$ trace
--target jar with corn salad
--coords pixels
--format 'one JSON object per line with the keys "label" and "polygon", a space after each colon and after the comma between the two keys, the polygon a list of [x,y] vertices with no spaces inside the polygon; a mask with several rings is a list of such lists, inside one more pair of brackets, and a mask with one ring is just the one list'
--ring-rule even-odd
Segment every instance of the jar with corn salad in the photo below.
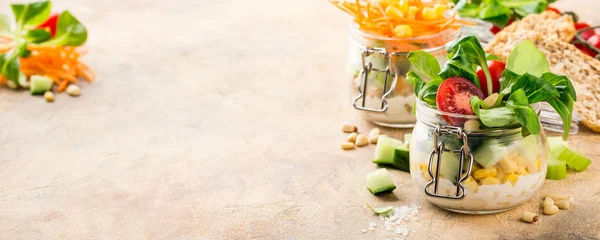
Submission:
{"label": "jar with corn salad", "polygon": [[416,120],[414,115],[415,97],[412,84],[405,80],[405,75],[412,67],[408,58],[408,52],[420,50],[433,54],[440,63],[446,62],[446,51],[444,45],[460,36],[460,27],[463,22],[450,12],[452,4],[444,0],[425,2],[418,0],[378,1],[360,1],[352,2],[331,0],[330,2],[353,17],[354,21],[350,25],[349,39],[350,43],[347,60],[346,77],[347,75],[351,103],[366,119],[376,124],[391,127],[413,127]]}
{"label": "jar with corn salad", "polygon": [[[417,122],[413,130],[410,146],[410,171],[415,187],[425,195],[427,200],[444,209],[460,213],[483,214],[505,211],[528,201],[542,185],[545,178],[561,172],[562,165],[547,157],[544,132],[539,120],[540,104],[544,102],[549,103],[559,114],[563,122],[570,122],[576,95],[570,80],[566,77],[551,73],[545,57],[531,42],[523,41],[515,47],[505,63],[484,52],[479,41],[475,36],[466,36],[447,44],[449,60],[440,66],[435,56],[423,51],[410,52],[409,58],[414,68],[406,74],[407,80],[415,86],[414,90],[417,96],[416,112]],[[564,139],[569,135],[569,124],[564,124]]]}

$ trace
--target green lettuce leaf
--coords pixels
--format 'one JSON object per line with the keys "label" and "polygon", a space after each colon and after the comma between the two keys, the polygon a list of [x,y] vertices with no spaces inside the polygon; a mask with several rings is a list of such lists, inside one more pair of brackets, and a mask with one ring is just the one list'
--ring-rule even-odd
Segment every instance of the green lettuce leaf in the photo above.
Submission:
{"label": "green lettuce leaf", "polygon": [[524,89],[518,89],[510,95],[506,104],[507,107],[512,109],[523,128],[524,128],[529,132],[536,135],[540,134],[541,130],[541,125],[537,114],[534,109],[530,106],[525,93]]}

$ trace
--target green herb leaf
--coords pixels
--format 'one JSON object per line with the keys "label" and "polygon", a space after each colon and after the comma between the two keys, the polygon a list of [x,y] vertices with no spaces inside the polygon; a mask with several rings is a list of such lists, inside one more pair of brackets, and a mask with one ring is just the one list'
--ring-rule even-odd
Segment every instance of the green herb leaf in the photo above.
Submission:
{"label": "green herb leaf", "polygon": [[438,74],[440,71],[440,67],[438,62],[436,58],[432,54],[422,51],[414,51],[409,53],[407,57],[410,62],[412,66],[412,70],[421,76],[429,78],[429,80],[439,80]]}
{"label": "green herb leaf", "polygon": [[20,64],[18,57],[18,48],[14,48],[13,50],[5,54],[1,55],[0,56],[0,73],[9,80],[16,84],[16,86],[19,86],[19,82]]}
{"label": "green herb leaf", "polygon": [[508,23],[511,17],[512,13],[511,9],[500,4],[498,0],[488,0],[489,4],[484,6],[479,13],[479,17],[483,20],[491,22],[498,26],[503,27]]}
{"label": "green herb leaf", "polygon": [[513,109],[514,113],[521,124],[523,128],[525,128],[533,134],[538,135],[541,130],[541,125],[538,116],[534,110],[529,104],[527,97],[523,89],[519,89],[511,94],[506,104],[509,108]]}
{"label": "green herb leaf", "polygon": [[8,16],[4,14],[0,14],[0,35],[4,34],[5,35],[10,35],[11,31],[12,31],[11,28],[10,20]]}
{"label": "green herb leaf", "polygon": [[452,77],[460,76],[474,83],[477,87],[481,89],[480,83],[475,71],[469,66],[472,65],[468,62],[465,63],[465,59],[462,58],[463,54],[461,52],[460,48],[456,55],[450,60],[445,63],[443,68],[439,74],[442,79],[446,79]]}
{"label": "green herb leaf", "polygon": [[372,208],[370,204],[366,203],[367,206],[376,214],[386,214],[393,210],[394,207],[392,206],[384,207]]}
{"label": "green herb leaf", "polygon": [[[460,16],[464,17],[477,18],[481,9],[480,5],[473,3],[465,4],[464,6],[460,7],[460,6],[457,2],[456,6],[461,8],[455,8],[458,9]],[[466,1],[467,0],[463,1],[466,2]]]}
{"label": "green herb leaf", "polygon": [[417,97],[427,104],[428,105],[433,108],[436,108],[437,104],[436,101],[437,91],[440,83],[439,83],[431,81],[424,86],[423,87],[417,95]]}
{"label": "green herb leaf", "polygon": [[492,54],[486,53],[486,60],[491,61],[489,60],[494,60],[503,61],[501,60],[503,59],[498,56]]}
{"label": "green herb leaf", "polygon": [[406,75],[406,81],[413,85],[415,94],[416,93],[419,93],[422,88],[426,85],[426,82],[421,79],[416,73],[411,70],[409,70]]}
{"label": "green herb leaf", "polygon": [[567,139],[570,130],[570,126],[572,118],[573,106],[576,99],[576,93],[572,84],[568,78],[564,76],[556,75],[552,73],[546,73],[542,75],[542,79],[548,83],[556,88],[559,93],[559,97],[552,99],[546,101],[555,109],[555,110],[560,116],[564,126],[563,131],[563,139]]}
{"label": "green herb leaf", "polygon": [[517,44],[510,54],[507,61],[506,68],[512,71],[517,74],[521,75],[527,73],[533,75],[540,78],[542,74],[550,71],[549,64],[544,55],[541,51],[539,51],[531,41],[526,40],[521,42]]}
{"label": "green herb leaf", "polygon": [[17,29],[22,30],[25,28],[34,27],[46,21],[50,14],[51,6],[50,1],[42,1],[26,4],[11,4],[11,7],[14,14],[17,25]]}
{"label": "green herb leaf", "polygon": [[26,41],[34,43],[41,43],[48,40],[52,37],[50,32],[49,32],[44,29],[34,29],[29,31],[28,31],[24,38]]}
{"label": "green herb leaf", "polygon": [[[462,62],[468,62],[481,67],[486,77],[488,89],[482,89],[482,91],[486,92],[490,95],[493,94],[493,88],[492,79],[487,65],[486,54],[483,49],[478,39],[474,36],[470,35],[459,39],[454,40],[450,42],[446,45],[447,52],[449,57],[453,60],[459,59],[455,56],[459,55]],[[477,78],[475,78],[474,83],[479,86]],[[470,77],[469,75],[465,75],[460,77],[465,77],[465,76]]]}
{"label": "green herb leaf", "polygon": [[64,11],[58,18],[56,34],[52,39],[39,45],[47,45],[70,46],[79,46],[85,43],[87,39],[87,31],[85,27],[74,17],[68,11]]}
{"label": "green herb leaf", "polygon": [[505,107],[500,107],[489,109],[481,109],[481,104],[484,102],[477,96],[473,96],[470,101],[470,104],[473,110],[485,126],[490,127],[503,127],[512,124],[515,120],[516,115],[512,109]]}

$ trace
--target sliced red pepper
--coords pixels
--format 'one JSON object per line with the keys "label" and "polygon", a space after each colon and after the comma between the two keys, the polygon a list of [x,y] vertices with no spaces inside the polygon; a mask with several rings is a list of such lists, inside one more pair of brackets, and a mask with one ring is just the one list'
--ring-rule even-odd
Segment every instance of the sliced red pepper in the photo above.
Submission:
{"label": "sliced red pepper", "polygon": [[56,32],[57,27],[57,23],[59,15],[59,13],[54,13],[43,23],[38,26],[38,28],[40,28],[48,30],[51,34],[51,36],[54,36]]}

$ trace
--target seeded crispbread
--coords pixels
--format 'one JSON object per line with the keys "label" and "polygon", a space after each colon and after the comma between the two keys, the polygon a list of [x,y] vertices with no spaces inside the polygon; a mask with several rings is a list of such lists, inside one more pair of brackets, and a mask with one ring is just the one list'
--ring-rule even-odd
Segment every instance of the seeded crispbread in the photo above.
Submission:
{"label": "seeded crispbread", "polygon": [[552,12],[544,12],[546,13],[535,15],[531,15],[523,19],[512,24],[496,35],[495,39],[486,47],[486,51],[502,58],[506,60],[509,54],[516,44],[523,40],[529,40],[535,44],[546,57],[550,64],[550,68],[553,73],[567,76],[572,81],[577,93],[577,101],[574,108],[583,116],[582,123],[595,132],[600,132],[600,61],[597,60],[585,54],[573,45],[569,43],[573,36],[575,31],[571,17],[567,15],[561,16]]}

